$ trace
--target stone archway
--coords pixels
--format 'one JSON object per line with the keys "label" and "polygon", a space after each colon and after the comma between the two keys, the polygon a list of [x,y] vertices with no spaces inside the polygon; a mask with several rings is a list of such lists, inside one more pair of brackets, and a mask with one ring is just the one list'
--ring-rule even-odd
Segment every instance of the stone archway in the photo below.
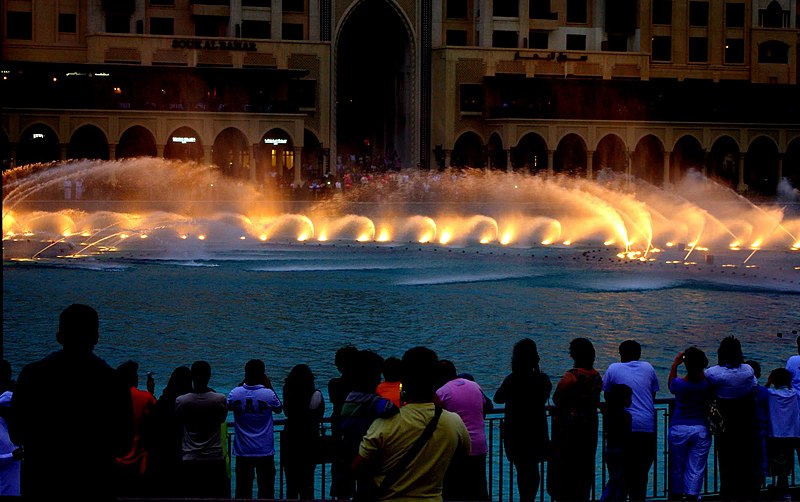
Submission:
{"label": "stone archway", "polygon": [[164,152],[164,158],[169,159],[198,162],[199,163],[203,161],[203,147],[201,139],[199,135],[194,129],[185,126],[177,129],[168,136]]}
{"label": "stone archway", "polygon": [[671,154],[670,166],[670,183],[676,184],[684,177],[689,170],[693,170],[703,173],[705,166],[705,153],[699,141],[694,137],[690,135],[682,136],[676,143]]}
{"label": "stone archway", "polygon": [[121,136],[115,152],[115,158],[119,159],[145,156],[156,157],[158,153],[154,136],[149,130],[142,126],[137,125],[129,128]]}
{"label": "stone archway", "polygon": [[735,190],[739,179],[739,160],[740,152],[739,147],[735,140],[729,136],[722,136],[713,143],[708,156],[708,161],[706,174],[710,178]]}
{"label": "stone archway", "polygon": [[416,157],[414,153],[415,95],[415,60],[411,30],[402,14],[390,0],[371,0],[358,3],[345,15],[336,40],[336,78],[335,101],[337,154],[344,158],[361,159],[362,164],[379,163],[387,157],[397,158],[401,166],[408,166]]}
{"label": "stone archway", "polygon": [[487,146],[487,156],[490,164],[489,167],[493,169],[507,170],[508,160],[505,150],[503,148],[503,144],[502,139],[499,134],[495,132],[490,137]]}
{"label": "stone archway", "polygon": [[614,134],[607,134],[598,144],[596,150],[593,155],[593,165],[595,170],[599,173],[605,170],[621,173],[627,173],[628,156],[627,149],[622,139],[618,136]]}
{"label": "stone archway", "polygon": [[574,133],[570,133],[563,137],[560,141],[557,147],[554,156],[553,172],[560,173],[583,177],[585,177],[587,172],[587,147],[582,137]]}
{"label": "stone archway", "polygon": [[800,190],[800,138],[796,138],[788,144],[785,155],[783,156],[781,179],[786,181],[793,190]]}
{"label": "stone archway", "polygon": [[454,145],[451,160],[451,166],[455,167],[461,167],[478,168],[483,167],[483,147],[481,139],[475,132],[465,132],[459,136]]}
{"label": "stone archway", "polygon": [[521,138],[515,149],[512,150],[512,165],[514,170],[534,174],[538,172],[547,170],[548,166],[547,148],[545,140],[536,133],[528,133]]}
{"label": "stone archway", "polygon": [[778,183],[778,151],[777,146],[771,138],[764,136],[760,136],[751,142],[745,155],[744,175],[744,179],[750,193],[753,194],[767,196],[772,196],[776,194]]}
{"label": "stone archway", "polygon": [[221,131],[215,139],[212,152],[212,162],[227,176],[239,179],[250,179],[250,148],[245,134],[237,128],[230,127]]}
{"label": "stone archway", "polygon": [[647,135],[640,139],[635,148],[631,160],[631,174],[636,177],[649,183],[658,186],[663,185],[663,170],[664,148],[660,140],[655,135]]}
{"label": "stone archway", "polygon": [[29,164],[50,162],[60,160],[60,144],[58,136],[53,129],[44,124],[36,124],[27,128],[21,136],[17,150],[17,165],[21,166]]}
{"label": "stone archway", "polygon": [[97,126],[91,125],[84,125],[76,130],[73,134],[67,147],[66,155],[68,159],[92,159],[109,160],[109,147],[107,139],[104,133]]}
{"label": "stone archway", "polygon": [[256,150],[256,180],[263,179],[269,184],[275,186],[287,186],[293,183],[297,178],[294,170],[296,165],[301,159],[295,159],[294,150],[294,144],[290,135],[285,130],[275,127],[262,136],[259,142],[259,146]]}

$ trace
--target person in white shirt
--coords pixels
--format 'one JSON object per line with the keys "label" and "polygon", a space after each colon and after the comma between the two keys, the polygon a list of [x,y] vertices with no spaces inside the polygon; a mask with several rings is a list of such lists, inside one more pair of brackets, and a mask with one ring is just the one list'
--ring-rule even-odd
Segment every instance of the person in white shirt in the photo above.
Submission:
{"label": "person in white shirt", "polygon": [[788,489],[788,478],[794,467],[794,451],[797,443],[800,439],[800,408],[798,404],[798,394],[792,386],[792,374],[784,368],[779,368],[772,371],[766,384],[769,394],[769,413],[767,447],[771,475],[776,477],[776,495],[781,496],[785,499],[791,499]]}
{"label": "person in white shirt", "polygon": [[650,363],[641,360],[641,345],[633,340],[626,340],[619,345],[620,362],[611,364],[603,377],[603,391],[608,392],[614,384],[624,384],[632,389],[632,401],[627,410],[631,414],[632,422],[629,454],[626,459],[626,464],[623,468],[627,492],[632,501],[645,500],[649,473],[655,458],[657,447],[656,424],[654,402],[655,396],[659,389],[659,383],[654,369]]}

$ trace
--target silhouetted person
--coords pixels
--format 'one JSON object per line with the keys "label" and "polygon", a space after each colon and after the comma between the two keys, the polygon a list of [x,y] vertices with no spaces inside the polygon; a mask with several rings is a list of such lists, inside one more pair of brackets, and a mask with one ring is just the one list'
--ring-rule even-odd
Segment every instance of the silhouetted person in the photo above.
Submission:
{"label": "silhouetted person", "polygon": [[628,385],[632,391],[632,403],[628,409],[632,417],[631,447],[626,458],[625,476],[628,494],[632,501],[644,500],[646,496],[649,471],[655,459],[657,444],[654,398],[660,387],[654,369],[650,363],[641,360],[641,345],[633,340],[625,340],[619,346],[620,362],[611,364],[603,377],[603,390],[607,391],[611,385],[619,383]]}
{"label": "silhouetted person", "polygon": [[[339,466],[340,471],[349,472],[353,461],[357,455],[361,440],[366,433],[369,427],[376,418],[387,418],[398,413],[399,409],[392,401],[378,395],[375,390],[381,377],[382,357],[373,351],[367,350],[360,350],[356,359],[355,370],[353,376],[353,389],[348,395],[342,407],[340,425],[342,452],[341,458],[346,462]],[[368,487],[372,480],[358,479],[356,475],[351,473],[353,482],[350,486],[351,495],[356,494],[356,499],[365,500],[362,489],[365,483]],[[345,484],[339,488],[348,488]],[[338,495],[342,498],[343,492]]]}
{"label": "silhouetted person", "polygon": [[192,382],[191,371],[188,366],[179,366],[174,369],[156,404],[150,425],[151,439],[149,446],[148,465],[148,475],[150,487],[150,493],[155,496],[166,497],[177,497],[180,493],[180,480],[182,460],[183,426],[178,420],[175,413],[175,402],[177,397],[192,392]]}
{"label": "silhouetted person", "polygon": [[504,380],[494,396],[494,403],[505,405],[504,442],[506,457],[513,463],[517,473],[517,483],[521,502],[534,500],[540,488],[539,464],[546,460],[549,447],[549,436],[547,426],[546,405],[552,389],[552,384],[548,376],[539,370],[540,357],[535,342],[528,337],[519,341],[514,345],[511,360],[511,372]]}
{"label": "silhouetted person", "polygon": [[605,395],[605,406],[603,410],[603,432],[605,439],[605,462],[608,473],[608,479],[600,498],[601,502],[622,501],[627,500],[624,476],[624,463],[630,444],[630,437],[632,422],[632,418],[627,409],[631,405],[632,391],[629,386],[622,384],[614,384]]}
{"label": "silhouetted person", "polygon": [[331,433],[334,443],[334,461],[331,468],[331,482],[330,493],[333,498],[349,498],[351,494],[349,490],[352,476],[348,469],[343,471],[341,467],[347,463],[347,453],[343,451],[339,429],[339,425],[342,406],[347,396],[353,389],[353,375],[355,368],[355,360],[358,356],[359,351],[355,346],[346,345],[337,350],[335,357],[335,365],[341,376],[331,378],[328,383],[328,395],[332,407],[331,416]]}
{"label": "silhouetted person", "polygon": [[15,383],[12,377],[12,371],[10,363],[3,359],[0,363],[0,496],[20,496],[21,450],[10,440],[8,426],[11,411],[10,407]]}
{"label": "silhouetted person", "polygon": [[716,455],[719,463],[720,493],[721,500],[736,500],[749,501],[757,499],[760,486],[760,466],[758,433],[756,423],[755,394],[757,382],[753,369],[745,363],[739,340],[732,336],[728,336],[721,341],[718,351],[718,364],[705,370],[705,374],[710,384],[725,426],[716,436]]}
{"label": "silhouetted person", "polygon": [[324,412],[325,405],[322,394],[315,386],[315,377],[311,369],[306,364],[298,364],[291,369],[284,382],[283,393],[284,414],[286,421],[281,438],[281,460],[286,478],[286,499],[314,499],[314,474],[317,460],[316,455],[320,448],[320,425]]}
{"label": "silhouetted person", "polygon": [[187,497],[230,498],[230,481],[228,477],[226,461],[222,449],[221,428],[227,419],[227,399],[225,395],[214,391],[209,385],[211,374],[210,363],[201,360],[193,362],[191,369],[193,388],[192,392],[176,397],[176,417],[183,427],[182,458],[182,493]]}
{"label": "silhouetted person", "polygon": [[235,433],[233,444],[233,452],[236,457],[236,477],[235,498],[253,499],[253,480],[257,481],[259,499],[274,499],[274,484],[276,471],[274,461],[275,450],[274,445],[273,413],[282,413],[283,405],[274,391],[271,381],[266,374],[264,361],[256,359],[246,362],[244,382],[230,391],[228,398],[228,407],[234,413]]}
{"label": "silhouetted person", "polygon": [[553,457],[548,465],[548,491],[553,499],[573,501],[588,500],[595,477],[595,460],[598,437],[598,407],[603,383],[599,374],[594,367],[595,351],[593,344],[587,338],[576,338],[570,342],[569,353],[574,362],[573,367],[565,372],[553,393],[552,430]]}
{"label": "silhouetted person", "polygon": [[129,388],[132,404],[132,418],[134,431],[133,442],[130,450],[116,459],[117,469],[117,493],[122,496],[139,496],[145,494],[145,474],[147,466],[148,454],[146,446],[150,435],[150,423],[156,402],[155,397],[149,392],[138,389],[138,371],[139,365],[135,361],[129,360],[118,366],[116,371],[121,381]]}
{"label": "silhouetted person", "polygon": [[[443,478],[454,455],[467,455],[470,449],[469,433],[458,415],[447,411],[434,404],[438,369],[438,358],[435,352],[425,347],[414,347],[405,352],[402,359],[403,372],[402,383],[407,402],[397,414],[389,418],[379,418],[374,421],[361,442],[358,455],[353,463],[353,469],[358,473],[363,469],[374,474],[373,481],[376,489],[371,500],[414,499],[441,500]],[[427,428],[431,436],[423,435]],[[405,456],[410,450],[413,455]],[[411,449],[417,444],[418,450]]]}
{"label": "silhouetted person", "polygon": [[20,373],[12,400],[11,439],[26,450],[22,478],[22,493],[24,497],[43,500],[109,500],[113,495],[114,459],[130,449],[132,436],[130,391],[116,378],[115,370],[92,352],[99,339],[99,317],[93,307],[74,303],[61,312],[56,338],[62,349],[24,367]]}

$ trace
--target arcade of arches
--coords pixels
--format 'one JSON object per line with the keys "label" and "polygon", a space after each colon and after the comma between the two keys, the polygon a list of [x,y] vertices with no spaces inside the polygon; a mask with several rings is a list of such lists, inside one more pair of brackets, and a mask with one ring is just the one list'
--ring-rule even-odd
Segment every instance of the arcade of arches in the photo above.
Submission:
{"label": "arcade of arches", "polygon": [[116,144],[110,143],[105,132],[96,125],[84,125],[76,129],[67,142],[63,142],[54,129],[43,123],[36,123],[23,130],[17,143],[11,143],[5,131],[0,130],[0,154],[3,160],[3,169],[17,165],[75,159],[87,159],[110,160],[145,156],[213,164],[227,176],[263,183],[275,178],[290,183],[300,183],[302,179],[310,179],[322,176],[324,155],[320,141],[312,131],[304,130],[302,146],[296,146],[295,141],[288,132],[280,128],[272,128],[262,135],[257,143],[252,144],[245,133],[234,127],[225,128],[216,135],[211,145],[206,145],[197,131],[191,127],[185,126],[176,129],[169,134],[164,145],[159,144],[151,129],[138,125],[132,126],[121,133]]}
{"label": "arcade of arches", "polygon": [[488,168],[527,173],[567,174],[595,178],[605,169],[636,177],[657,186],[667,187],[678,182],[690,171],[700,172],[738,191],[767,196],[776,194],[780,182],[783,178],[794,187],[800,187],[800,133],[788,138],[784,149],[780,148],[775,139],[768,133],[751,132],[749,143],[743,146],[730,135],[720,135],[706,146],[694,134],[683,134],[667,148],[663,138],[655,134],[646,134],[634,142],[627,142],[615,133],[607,133],[591,143],[580,133],[571,132],[564,135],[557,141],[549,142],[540,134],[532,131],[522,135],[514,146],[508,146],[499,133],[493,132],[485,144],[479,134],[469,130],[457,137],[451,150],[445,150],[440,157],[440,166]]}

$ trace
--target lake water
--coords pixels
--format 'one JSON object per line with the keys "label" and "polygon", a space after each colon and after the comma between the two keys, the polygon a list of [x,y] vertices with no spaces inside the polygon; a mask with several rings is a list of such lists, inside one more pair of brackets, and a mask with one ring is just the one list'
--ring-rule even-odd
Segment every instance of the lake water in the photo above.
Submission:
{"label": "lake water", "polygon": [[[456,364],[457,370],[472,373],[491,397],[509,370],[512,345],[522,337],[531,337],[538,343],[543,369],[555,382],[571,365],[567,350],[570,339],[579,336],[590,338],[597,348],[597,368],[602,371],[617,358],[618,343],[631,337],[642,343],[644,359],[655,365],[666,398],[666,376],[674,354],[692,344],[705,350],[713,364],[720,339],[729,334],[741,339],[746,357],[760,361],[766,375],[796,351],[794,330],[800,329],[800,277],[798,252],[763,252],[749,262],[762,264],[755,270],[722,268],[725,258],[717,256],[715,265],[666,265],[616,259],[614,252],[599,248],[510,248],[497,245],[452,247],[419,244],[391,245],[348,243],[260,243],[246,249],[217,250],[186,258],[128,254],[82,259],[47,259],[36,261],[3,261],[3,357],[11,362],[15,374],[28,363],[58,349],[55,337],[59,312],[73,301],[97,307],[101,320],[101,339],[95,351],[114,366],[130,358],[139,362],[141,375],[152,370],[159,394],[173,367],[204,358],[212,364],[212,386],[225,394],[241,380],[247,359],[262,358],[277,388],[294,364],[307,363],[316,374],[318,386],[326,393],[327,381],[337,373],[333,363],[335,351],[345,343],[374,350],[387,358],[415,345],[427,345]],[[62,382],[67,388],[84,389],[87,382]]]}

